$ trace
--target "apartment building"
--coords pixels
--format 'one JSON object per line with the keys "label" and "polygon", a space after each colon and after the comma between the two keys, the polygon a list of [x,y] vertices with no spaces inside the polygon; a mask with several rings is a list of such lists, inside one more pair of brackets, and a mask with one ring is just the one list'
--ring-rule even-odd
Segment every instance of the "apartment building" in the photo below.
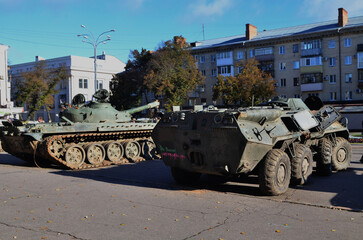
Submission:
{"label": "apartment building", "polygon": [[203,86],[199,86],[198,90],[189,96],[189,105],[200,104],[206,105],[213,104],[219,104],[222,102],[212,102],[213,88],[219,75],[237,75],[240,70],[237,65],[238,61],[254,58],[259,61],[260,68],[271,74],[276,81],[276,94],[282,97],[299,97],[304,99],[312,95],[320,97],[324,102],[333,103],[363,103],[363,16],[348,18],[348,12],[341,7],[338,11],[338,19],[335,20],[271,30],[258,31],[256,27],[251,24],[246,24],[245,34],[235,36],[195,42],[191,43],[192,47],[192,52],[197,62],[199,69],[206,78]]}
{"label": "apartment building", "polygon": [[8,77],[8,72],[7,53],[8,47],[9,46],[0,44],[0,107],[2,106],[7,107],[10,103],[10,90],[11,88],[10,83]]}
{"label": "apartment building", "polygon": [[[62,103],[71,103],[74,96],[80,93],[84,95],[87,101],[92,100],[92,97],[95,92],[100,89],[104,89],[109,90],[110,82],[114,74],[124,71],[125,64],[114,56],[103,54],[97,56],[97,81],[94,80],[94,58],[83,57],[79,56],[68,56],[50,59],[45,59],[36,55],[35,61],[33,62],[24,63],[10,66],[9,76],[12,81],[19,80],[21,81],[22,77],[22,73],[34,70],[36,62],[41,61],[45,61],[48,68],[57,68],[64,65],[70,72],[71,77],[68,79],[61,82],[57,87],[58,92],[54,97],[55,102],[53,108],[50,112],[50,114],[52,121],[59,121],[58,114],[60,112]],[[43,110],[39,110],[36,115],[37,120],[40,116],[46,121],[48,121],[48,114]]]}

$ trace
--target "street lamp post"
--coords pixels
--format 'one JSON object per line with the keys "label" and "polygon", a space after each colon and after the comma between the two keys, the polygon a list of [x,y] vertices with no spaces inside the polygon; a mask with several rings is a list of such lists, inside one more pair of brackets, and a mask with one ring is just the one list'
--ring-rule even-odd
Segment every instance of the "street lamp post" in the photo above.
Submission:
{"label": "street lamp post", "polygon": [[106,38],[100,38],[106,34],[107,33],[116,31],[114,29],[107,31],[104,32],[100,34],[96,37],[94,37],[93,33],[83,25],[80,26],[88,31],[88,33],[86,34],[80,34],[76,36],[85,38],[81,41],[87,43],[93,46],[94,50],[94,80],[95,92],[97,89],[97,46],[102,43],[105,44],[106,44],[106,42],[111,40],[111,37],[108,35],[107,34]]}

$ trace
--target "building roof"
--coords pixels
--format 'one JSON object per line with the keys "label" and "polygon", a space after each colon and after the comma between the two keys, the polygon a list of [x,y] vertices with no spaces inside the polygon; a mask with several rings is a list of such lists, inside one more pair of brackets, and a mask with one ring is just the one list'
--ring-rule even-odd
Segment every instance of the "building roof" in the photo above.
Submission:
{"label": "building roof", "polygon": [[239,35],[208,40],[201,41],[197,41],[197,46],[192,48],[192,50],[197,50],[201,49],[218,47],[231,45],[240,44],[247,42],[251,43],[264,40],[275,39],[287,37],[291,37],[306,34],[322,32],[329,31],[336,31],[340,28],[343,29],[347,29],[362,26],[363,28],[363,16],[349,18],[348,24],[343,27],[339,27],[337,20],[325,21],[326,22],[315,23],[297,26],[283,28],[271,30],[266,30],[259,32],[255,37],[250,40],[247,40],[245,35]]}

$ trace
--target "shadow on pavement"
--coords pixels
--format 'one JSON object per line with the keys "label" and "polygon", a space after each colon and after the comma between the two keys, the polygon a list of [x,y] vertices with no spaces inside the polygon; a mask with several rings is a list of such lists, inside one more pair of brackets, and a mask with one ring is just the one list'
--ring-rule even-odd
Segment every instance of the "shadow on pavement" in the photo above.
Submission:
{"label": "shadow on pavement", "polygon": [[[135,186],[171,190],[175,191],[182,190],[208,190],[233,193],[260,197],[263,196],[259,190],[257,176],[243,176],[239,178],[228,179],[226,184],[219,178],[203,175],[199,182],[191,187],[177,185],[174,181],[169,168],[160,160],[155,161],[148,161],[135,164],[127,164],[96,169],[85,170],[79,171],[47,169],[51,173],[64,176],[88,179],[115,184]],[[303,186],[291,186],[287,193],[283,195],[274,197],[263,197],[280,201],[289,200],[307,204],[316,202],[318,205],[321,202],[326,205],[357,211],[363,211],[363,165],[357,161],[352,161],[352,165],[348,170],[335,173],[328,177],[317,176],[314,172],[309,183]],[[8,165],[30,167],[35,166],[7,154],[0,154],[0,165]],[[319,199],[323,194],[327,195],[323,199]],[[313,192],[322,192],[320,194]]]}

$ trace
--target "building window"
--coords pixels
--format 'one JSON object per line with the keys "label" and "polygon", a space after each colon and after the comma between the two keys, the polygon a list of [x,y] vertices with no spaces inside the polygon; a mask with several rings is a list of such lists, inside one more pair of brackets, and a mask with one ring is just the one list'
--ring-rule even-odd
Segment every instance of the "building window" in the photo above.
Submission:
{"label": "building window", "polygon": [[280,46],[279,49],[279,54],[281,55],[285,54],[285,46]]}
{"label": "building window", "polygon": [[336,94],[337,96],[336,92],[330,92],[330,101],[336,101],[337,99]]}
{"label": "building window", "polygon": [[329,78],[329,83],[332,84],[336,84],[336,75],[330,75]]}
{"label": "building window", "polygon": [[329,48],[335,48],[335,40],[329,40]]}
{"label": "building window", "polygon": [[62,104],[66,103],[66,95],[64,94],[60,94],[59,97],[59,104],[62,105]]}
{"label": "building window", "polygon": [[88,80],[86,79],[79,79],[79,88],[87,89],[88,87]]}
{"label": "building window", "polygon": [[301,61],[301,66],[303,67],[307,66],[311,66],[322,65],[322,57],[320,56],[316,57],[308,58],[302,58]]}
{"label": "building window", "polygon": [[218,68],[218,74],[231,74],[231,66],[221,66],[219,67]]}
{"label": "building window", "polygon": [[97,80],[97,90],[99,90],[103,89],[103,80]]}
{"label": "building window", "polygon": [[358,68],[363,68],[363,52],[359,52],[357,55]]}
{"label": "building window", "polygon": [[294,61],[293,64],[293,69],[299,69],[299,64],[300,66],[299,61]]}
{"label": "building window", "polygon": [[205,56],[201,56],[200,59],[200,63],[204,63],[205,61]]}
{"label": "building window", "polygon": [[216,60],[216,55],[211,55],[211,62],[215,62]]}
{"label": "building window", "polygon": [[212,69],[211,72],[211,76],[216,76],[216,69]]}
{"label": "building window", "polygon": [[266,48],[261,48],[255,49],[255,56],[268,55],[274,54],[273,53],[273,49],[272,47],[268,47]]}
{"label": "building window", "polygon": [[363,70],[362,69],[358,69],[358,81],[361,81],[359,82],[363,81]]}
{"label": "building window", "polygon": [[352,74],[351,73],[347,73],[346,75],[345,73],[345,82],[347,83],[351,83],[352,81]]}
{"label": "building window", "polygon": [[293,53],[298,53],[299,51],[299,44],[294,44],[293,47]]}
{"label": "building window", "polygon": [[205,85],[201,85],[200,87],[199,85],[199,91],[203,93],[204,91],[205,93]]}
{"label": "building window", "polygon": [[336,66],[336,58],[335,57],[331,57],[330,59],[329,57],[329,66]]}
{"label": "building window", "polygon": [[301,77],[301,84],[320,83],[324,81],[322,81],[323,77],[322,73],[311,73],[309,74],[302,74]]}
{"label": "building window", "polygon": [[198,60],[198,56],[196,55],[194,55],[194,58],[197,63]]}
{"label": "building window", "polygon": [[294,86],[299,86],[299,79],[300,78],[297,77],[293,78]]}
{"label": "building window", "polygon": [[345,38],[344,41],[344,47],[351,47],[352,42],[350,38]]}
{"label": "building window", "polygon": [[238,74],[242,73],[243,69],[243,67],[238,67]]}
{"label": "building window", "polygon": [[250,58],[253,58],[254,56],[254,51],[252,50],[250,50]]}
{"label": "building window", "polygon": [[201,72],[202,76],[206,76],[206,71],[205,70],[201,70]]}
{"label": "building window", "polygon": [[286,63],[282,62],[283,63],[279,63],[279,69],[282,70],[286,70]]}
{"label": "building window", "polygon": [[238,60],[243,59],[243,51],[238,51],[237,54],[237,58]]}
{"label": "building window", "polygon": [[284,78],[282,79],[280,79],[280,86],[282,87],[286,87],[286,79]]}
{"label": "building window", "polygon": [[311,96],[318,97],[319,97],[319,93],[310,93],[309,92],[308,97],[313,97]]}
{"label": "building window", "polygon": [[305,42],[302,45],[302,49],[306,50],[311,49],[316,49],[321,48],[321,40],[319,39],[317,40],[313,40]]}
{"label": "building window", "polygon": [[346,91],[345,94],[345,100],[352,100],[352,91]]}
{"label": "building window", "polygon": [[352,56],[345,56],[345,65],[349,65],[352,64]]}

